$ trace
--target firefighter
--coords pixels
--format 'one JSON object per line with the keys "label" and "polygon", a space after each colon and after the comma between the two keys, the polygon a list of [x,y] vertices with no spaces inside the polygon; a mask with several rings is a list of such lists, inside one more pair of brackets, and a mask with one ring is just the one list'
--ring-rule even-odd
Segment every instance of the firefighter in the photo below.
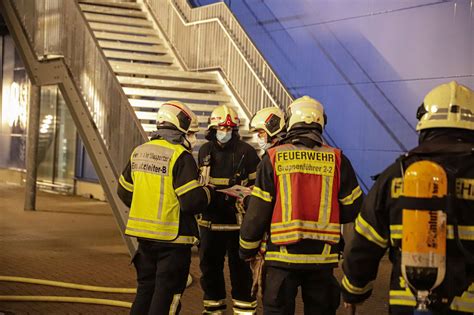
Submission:
{"label": "firefighter", "polygon": [[248,210],[241,228],[240,243],[240,257],[249,261],[259,253],[264,233],[269,232],[265,255],[263,302],[264,314],[295,314],[295,297],[301,285],[305,314],[335,314],[340,302],[340,289],[332,273],[339,260],[339,250],[338,245],[341,239],[341,224],[353,221],[357,215],[363,195],[350,162],[340,150],[323,144],[322,134],[325,124],[325,118],[323,106],[311,97],[304,96],[290,104],[287,125],[288,133],[278,146],[270,148],[260,163]]}
{"label": "firefighter", "polygon": [[238,132],[240,121],[236,112],[230,106],[222,105],[215,108],[211,115],[206,137],[209,141],[200,148],[198,157],[203,183],[208,183],[215,186],[216,194],[208,208],[203,212],[202,217],[199,221],[201,236],[201,242],[199,250],[201,273],[202,271],[201,284],[204,294],[204,314],[224,314],[226,307],[226,295],[223,270],[226,253],[229,267],[232,289],[233,308],[234,314],[254,314],[257,304],[256,300],[250,296],[252,278],[249,264],[239,258],[238,251],[238,237],[243,214],[236,206],[237,199],[216,191],[233,185],[252,186],[255,180],[257,163],[259,163],[259,158],[254,148],[241,140]]}
{"label": "firefighter", "polygon": [[195,161],[189,151],[191,147],[187,136],[194,113],[186,106],[179,101],[167,101],[159,108],[157,120],[157,131],[153,133],[150,141],[135,148],[128,163],[119,180],[118,195],[126,205],[130,207],[130,211],[125,234],[138,239],[138,249],[133,259],[137,274],[137,293],[130,314],[178,314],[180,309],[180,298],[186,285],[191,259],[191,246],[196,244],[199,236],[198,229],[194,215],[205,209],[210,202],[213,192],[212,188],[204,187],[198,182],[199,172]]}
{"label": "firefighter", "polygon": [[257,137],[257,143],[261,150],[265,151],[271,147],[275,145],[284,137],[285,133],[285,117],[283,111],[276,107],[269,107],[260,110],[255,114],[251,120],[250,125],[250,131],[256,133]]}
{"label": "firefighter", "polygon": [[[413,292],[417,288],[408,285],[401,272],[402,256],[409,248],[401,248],[402,241],[411,241],[401,237],[409,229],[413,229],[412,223],[407,221],[402,225],[405,209],[422,209],[443,210],[447,217],[445,271],[444,281],[436,288],[430,292],[428,308],[436,314],[472,314],[474,310],[474,212],[474,92],[467,87],[453,81],[436,87],[427,94],[417,113],[419,137],[419,145],[394,163],[381,173],[369,193],[355,222],[354,238],[346,247],[344,253],[342,289],[345,306],[353,308],[364,301],[371,295],[380,260],[387,250],[392,264],[389,298],[389,309],[391,314],[413,314],[416,301]],[[407,182],[408,168],[422,162],[436,163],[446,173],[449,198],[425,198],[409,206],[400,199],[407,199],[408,184],[412,185],[414,175],[422,175],[410,172],[411,179]],[[420,225],[417,233],[427,233],[425,225]],[[425,282],[431,281],[425,276]],[[425,272],[420,270],[419,276]]]}

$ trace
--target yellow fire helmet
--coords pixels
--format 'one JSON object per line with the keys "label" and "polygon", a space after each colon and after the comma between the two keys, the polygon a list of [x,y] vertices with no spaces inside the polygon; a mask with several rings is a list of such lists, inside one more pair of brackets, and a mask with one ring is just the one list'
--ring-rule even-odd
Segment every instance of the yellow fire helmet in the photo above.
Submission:
{"label": "yellow fire helmet", "polygon": [[181,102],[172,100],[174,101],[168,101],[162,104],[158,112],[157,119],[157,127],[163,126],[166,122],[176,127],[180,131],[184,133],[188,132],[192,123],[192,118],[194,114],[186,105]]}
{"label": "yellow fire helmet", "polygon": [[234,109],[227,105],[220,105],[213,110],[210,117],[208,128],[209,130],[213,127],[217,127],[222,126],[236,128],[240,125],[240,120],[237,114]]}
{"label": "yellow fire helmet", "polygon": [[192,132],[195,133],[199,132],[200,128],[199,127],[199,123],[197,115],[193,112],[191,112],[191,124],[188,130],[188,132]]}
{"label": "yellow fire helmet", "polygon": [[324,109],[322,104],[316,100],[308,96],[303,96],[293,101],[289,106],[289,110],[288,131],[298,128],[306,128],[311,127],[306,125],[319,124],[323,129],[325,125],[325,120]]}
{"label": "yellow fire helmet", "polygon": [[282,131],[285,126],[285,120],[283,111],[276,107],[269,107],[260,110],[254,115],[250,122],[250,131],[253,132],[259,129],[264,130],[271,138],[277,134]]}
{"label": "yellow fire helmet", "polygon": [[418,123],[415,129],[418,131],[431,128],[457,128],[474,130],[474,92],[468,87],[459,84],[455,81],[437,86],[433,89],[425,96],[423,104],[418,108],[417,115]]}

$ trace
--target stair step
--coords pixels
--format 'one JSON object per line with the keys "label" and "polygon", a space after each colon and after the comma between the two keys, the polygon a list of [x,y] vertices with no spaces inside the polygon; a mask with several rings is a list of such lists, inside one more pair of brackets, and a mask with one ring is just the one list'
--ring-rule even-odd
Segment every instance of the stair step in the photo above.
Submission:
{"label": "stair step", "polygon": [[120,59],[138,61],[152,62],[159,63],[171,64],[175,61],[171,56],[167,55],[156,55],[145,53],[124,52],[112,50],[103,49],[104,53],[107,58]]}
{"label": "stair step", "polygon": [[[150,100],[136,99],[131,98],[129,101],[132,107],[137,108],[159,108],[164,102],[165,101]],[[210,113],[215,109],[218,104],[205,104],[188,102],[184,102],[190,109],[196,112],[206,112]]]}
{"label": "stair step", "polygon": [[199,82],[177,81],[159,79],[155,79],[134,77],[122,76],[117,76],[119,82],[123,85],[130,85],[147,87],[164,88],[169,88],[187,90],[215,91],[221,91],[223,87],[219,84],[205,83]]}
{"label": "stair step", "polygon": [[198,93],[190,92],[171,91],[163,90],[146,89],[138,88],[130,88],[124,87],[123,89],[126,95],[129,96],[154,97],[172,99],[195,100],[202,100],[221,101],[226,102],[231,100],[230,96],[223,94]]}
{"label": "stair step", "polygon": [[147,52],[159,54],[164,54],[169,51],[163,46],[159,45],[144,45],[135,43],[135,44],[124,43],[120,42],[104,40],[98,40],[99,44],[101,48],[110,49],[120,50],[124,51],[143,52]]}
{"label": "stair step", "polygon": [[161,39],[155,35],[156,36],[150,36],[130,35],[124,34],[111,32],[101,31],[94,31],[94,34],[97,39],[115,40],[125,42],[137,43],[150,44],[161,44],[163,43]]}
{"label": "stair step", "polygon": [[85,12],[84,14],[86,18],[89,22],[99,22],[112,24],[116,25],[137,26],[144,26],[150,28],[154,27],[151,22],[145,19],[125,17],[113,16],[103,14],[91,13]]}
{"label": "stair step", "polygon": [[142,9],[138,3],[130,2],[113,2],[107,1],[87,0],[79,0],[79,3],[84,4],[99,5],[97,6],[115,7],[131,9],[140,10]]}
{"label": "stair step", "polygon": [[90,22],[89,24],[92,30],[95,31],[105,31],[118,33],[132,35],[132,34],[137,35],[156,35],[156,31],[152,28],[136,27],[124,26],[120,26],[113,24]]}
{"label": "stair step", "polygon": [[125,62],[119,61],[110,61],[111,66],[116,73],[128,74],[143,75],[147,75],[155,77],[159,77],[178,78],[184,80],[190,80],[217,81],[217,76],[213,73],[189,72],[177,70],[169,69],[169,67],[166,67],[154,65],[142,65],[134,63]]}
{"label": "stair step", "polygon": [[83,12],[99,13],[113,15],[129,17],[137,17],[146,18],[146,14],[140,10],[137,10],[125,8],[120,8],[107,6],[87,4],[80,4],[80,8],[81,8]]}

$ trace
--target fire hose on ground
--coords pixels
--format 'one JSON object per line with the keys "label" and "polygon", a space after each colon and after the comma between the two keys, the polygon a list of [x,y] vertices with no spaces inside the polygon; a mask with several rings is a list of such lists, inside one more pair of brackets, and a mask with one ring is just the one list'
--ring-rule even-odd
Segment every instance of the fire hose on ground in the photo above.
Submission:
{"label": "fire hose on ground", "polygon": [[[79,303],[103,305],[114,306],[118,307],[131,308],[132,304],[131,302],[117,300],[81,297],[65,296],[26,296],[4,295],[0,295],[0,301],[20,302],[18,301],[27,302],[25,301],[35,302],[58,302]],[[0,276],[0,281],[9,282],[25,283],[43,285],[96,292],[109,293],[136,294],[136,288],[120,288],[97,286],[86,285],[64,282],[40,279],[22,277],[6,276]],[[192,278],[189,274],[186,286],[187,288],[192,282]]]}

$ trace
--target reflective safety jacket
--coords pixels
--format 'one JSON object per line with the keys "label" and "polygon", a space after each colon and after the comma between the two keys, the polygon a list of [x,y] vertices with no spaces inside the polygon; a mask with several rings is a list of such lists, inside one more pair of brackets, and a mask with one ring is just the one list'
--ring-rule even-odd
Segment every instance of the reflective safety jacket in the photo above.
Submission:
{"label": "reflective safety jacket", "polygon": [[[286,268],[307,269],[330,268],[337,266],[339,255],[340,224],[352,222],[356,217],[363,198],[363,193],[358,183],[353,169],[349,161],[340,150],[326,146],[319,147],[284,144],[269,150],[258,167],[256,183],[251,196],[248,209],[241,228],[240,241],[240,255],[244,260],[253,256],[260,250],[265,252],[265,264]],[[270,233],[265,244],[262,240],[265,233]]]}
{"label": "reflective safety jacket", "polygon": [[[401,273],[402,210],[398,201],[401,195],[403,187],[401,168],[405,169],[414,162],[420,160],[431,160],[442,166],[445,170],[454,173],[453,177],[455,181],[454,216],[447,215],[446,276],[441,285],[433,291],[433,309],[445,314],[450,310],[474,313],[474,262],[468,261],[455,240],[455,222],[458,222],[458,232],[460,241],[468,252],[474,254],[474,153],[466,153],[465,149],[458,152],[460,144],[474,148],[474,140],[460,142],[457,137],[435,137],[423,143],[412,151],[412,156],[391,165],[380,175],[365,200],[354,226],[355,230],[353,241],[345,246],[343,268],[345,276],[342,281],[343,297],[346,302],[358,303],[370,297],[380,260],[388,249],[390,260],[393,264],[390,287],[389,300],[391,314],[403,314],[412,313],[416,302]],[[446,209],[445,201],[439,209]],[[454,143],[458,148],[454,149]]]}
{"label": "reflective safety jacket", "polygon": [[[202,146],[199,151],[198,163],[201,168],[205,163],[205,159],[210,155],[210,175],[209,182],[216,187],[215,190],[224,189],[232,186],[236,184],[249,187],[254,184],[256,176],[256,169],[260,159],[252,146],[233,135],[233,138],[223,146],[219,145],[216,140],[209,141]],[[224,194],[218,191],[209,206],[203,213],[198,225],[217,231],[238,231],[240,228],[242,214],[236,207],[236,198]]]}
{"label": "reflective safety jacket", "polygon": [[[324,145],[317,150],[309,149],[305,150],[290,144],[286,144],[268,150],[268,155],[273,166],[275,187],[277,192],[271,226],[271,239],[274,244],[281,245],[287,245],[296,243],[304,239],[325,241],[331,244],[338,244],[340,237],[340,219],[338,195],[340,187],[340,173],[341,151],[337,149]],[[320,198],[314,198],[316,194]]]}
{"label": "reflective safety jacket", "polygon": [[198,172],[196,164],[190,153],[181,145],[171,143],[163,139],[156,139],[135,148],[127,166],[119,180],[120,185],[118,191],[120,197],[130,208],[129,216],[125,231],[126,235],[147,239],[176,244],[193,244],[197,242],[198,233],[195,219],[193,215],[203,210],[210,200],[209,190],[198,183]]}

